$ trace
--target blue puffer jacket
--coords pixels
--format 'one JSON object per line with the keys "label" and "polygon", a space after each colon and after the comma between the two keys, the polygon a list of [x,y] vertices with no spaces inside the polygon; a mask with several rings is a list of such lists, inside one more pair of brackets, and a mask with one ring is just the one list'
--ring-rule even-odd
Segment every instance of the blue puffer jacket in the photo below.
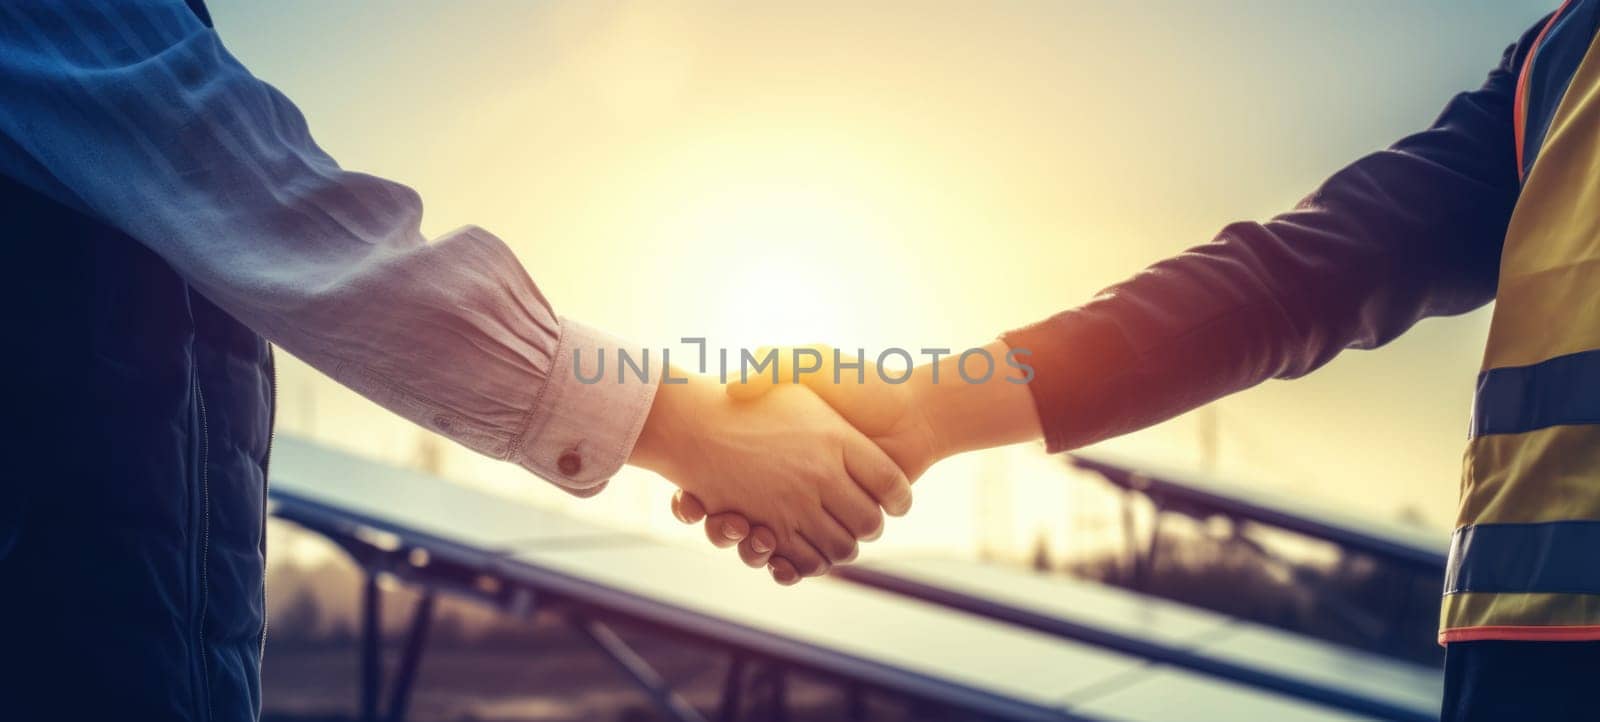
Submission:
{"label": "blue puffer jacket", "polygon": [[[6,332],[11,426],[0,484],[0,720],[253,720],[260,710],[259,668],[264,635],[265,486],[274,400],[271,349],[262,339],[200,296],[154,253],[117,230],[0,178],[0,280],[15,321]],[[189,7],[209,26],[209,16],[200,0],[188,0]]]}
{"label": "blue puffer jacket", "polygon": [[20,383],[7,412],[17,429],[7,436],[6,470],[0,480],[0,720],[251,720],[260,713],[259,665],[264,635],[264,503],[273,403],[272,358],[267,343],[194,292],[169,266],[130,237],[0,179],[0,233],[7,235],[0,272],[18,322],[8,330],[8,383]]}

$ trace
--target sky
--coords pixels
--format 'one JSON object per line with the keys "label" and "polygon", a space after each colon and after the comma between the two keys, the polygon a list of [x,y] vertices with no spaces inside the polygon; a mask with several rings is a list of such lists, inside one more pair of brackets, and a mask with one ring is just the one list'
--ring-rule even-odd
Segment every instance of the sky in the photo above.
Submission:
{"label": "sky", "polygon": [[[1554,0],[1238,1],[1112,3],[360,2],[210,0],[218,32],[235,56],[298,103],[319,143],[346,167],[408,183],[423,196],[429,235],[474,223],[507,240],[558,312],[655,348],[695,335],[721,346],[822,342],[841,347],[967,347],[1075,305],[1153,261],[1209,239],[1231,220],[1261,220],[1288,208],[1340,166],[1428,124],[1453,93],[1476,87],[1507,45],[1556,4]],[[1380,351],[1348,352],[1305,380],[1267,383],[1214,404],[1216,469],[1228,477],[1347,509],[1446,529],[1453,518],[1460,460],[1489,315],[1430,320]],[[916,512],[892,524],[879,548],[911,552],[1025,544],[1075,513],[1061,464],[1028,445],[949,460],[918,483]],[[280,377],[280,428],[403,464],[417,461],[423,433],[287,359]],[[446,447],[438,461],[447,475],[588,517],[684,538],[665,510],[670,487],[647,473],[628,470],[599,498],[577,501],[517,469]],[[1204,460],[1200,417],[1193,413],[1111,445],[1189,467]]]}

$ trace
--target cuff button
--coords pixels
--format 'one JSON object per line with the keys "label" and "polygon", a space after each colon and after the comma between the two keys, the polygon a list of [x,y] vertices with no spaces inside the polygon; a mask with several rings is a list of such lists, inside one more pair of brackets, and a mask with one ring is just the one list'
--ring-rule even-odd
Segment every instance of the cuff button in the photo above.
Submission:
{"label": "cuff button", "polygon": [[582,469],[582,459],[580,454],[575,451],[566,451],[560,455],[557,461],[557,469],[564,475],[568,477],[576,476]]}

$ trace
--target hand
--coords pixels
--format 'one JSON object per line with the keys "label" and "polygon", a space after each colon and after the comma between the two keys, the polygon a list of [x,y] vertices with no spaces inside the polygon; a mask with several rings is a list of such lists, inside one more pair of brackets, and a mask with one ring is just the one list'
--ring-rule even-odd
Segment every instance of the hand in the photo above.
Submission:
{"label": "hand", "polygon": [[[740,558],[751,568],[760,568],[769,564],[771,555],[776,546],[776,536],[768,527],[751,525],[748,519],[736,512],[725,512],[708,515],[698,498],[679,489],[673,496],[671,504],[673,513],[681,522],[692,525],[704,520],[703,528],[709,541],[719,549],[739,544]],[[783,578],[774,577],[780,584],[790,585],[798,582],[800,577],[791,564],[785,563]],[[878,535],[860,539],[864,541],[875,539]]]}
{"label": "hand", "polygon": [[687,384],[662,384],[629,462],[657,471],[698,499],[703,508],[719,512],[736,512],[767,530],[760,538],[772,541],[769,553],[778,553],[791,563],[794,579],[825,573],[833,563],[854,559],[859,538],[875,536],[882,528],[881,506],[891,513],[904,513],[910,502],[910,484],[894,462],[811,392],[801,388],[780,389],[760,399],[740,400],[727,396],[713,381],[692,376]]}
{"label": "hand", "polygon": [[[924,403],[929,384],[916,373],[905,383],[891,384],[884,380],[872,363],[864,362],[859,374],[853,369],[835,371],[835,348],[818,346],[779,349],[777,379],[780,386],[794,383],[796,379],[811,390],[893,459],[911,481],[915,481],[939,456],[937,440]],[[759,398],[774,389],[771,372],[752,376],[744,381],[730,381],[725,390],[730,397],[743,400]],[[796,350],[803,354],[810,353],[820,366],[819,370],[795,373]],[[852,357],[842,356],[839,361],[853,362]]]}
{"label": "hand", "polygon": [[[820,364],[819,370],[798,375],[800,380],[887,453],[913,482],[937,460],[960,452],[1037,438],[1041,432],[1031,397],[1017,369],[1003,362],[1010,349],[998,341],[984,348],[996,366],[991,376],[976,358],[968,365],[971,378],[990,377],[981,383],[969,383],[960,374],[959,357],[948,357],[938,365],[919,366],[904,383],[890,383],[868,362],[859,373],[853,368],[834,370],[837,358],[831,347],[811,346],[806,368]],[[749,564],[768,563],[776,580],[798,579],[790,561],[772,553],[762,530],[733,513],[712,515],[707,522],[707,536],[722,534],[725,540],[740,537],[739,554]],[[763,395],[772,387],[772,375],[766,374],[727,386],[728,395],[746,400]],[[694,495],[681,491],[673,498],[673,513],[690,524],[707,515]],[[790,349],[779,349],[779,384],[794,383],[796,354]]]}
{"label": "hand", "polygon": [[[833,348],[817,346],[807,347],[821,355],[822,370],[800,375],[801,381],[888,455],[910,480],[914,480],[936,459],[936,446],[926,419],[922,416],[915,388],[909,384],[887,384],[869,365],[861,377],[852,372],[841,372],[839,384],[833,384]],[[681,489],[673,496],[672,511],[680,520],[691,524],[706,518],[705,533],[715,546],[724,547],[737,543],[741,560],[753,567],[767,565],[775,581],[784,585],[796,583],[802,575],[794,561],[775,549],[771,530],[754,525],[738,513],[707,514],[704,504],[693,493]],[[772,391],[772,376],[764,373],[743,383],[729,382],[727,396],[742,400],[754,400]],[[792,383],[794,354],[787,348],[779,350],[778,380],[783,384]]]}

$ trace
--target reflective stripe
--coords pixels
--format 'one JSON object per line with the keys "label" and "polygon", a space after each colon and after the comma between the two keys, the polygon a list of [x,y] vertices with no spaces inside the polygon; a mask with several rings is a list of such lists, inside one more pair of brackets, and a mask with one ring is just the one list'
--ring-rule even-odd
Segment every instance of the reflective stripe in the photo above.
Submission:
{"label": "reflective stripe", "polygon": [[1515,593],[1476,593],[1467,592],[1443,596],[1440,629],[1522,628],[1540,626],[1575,628],[1600,625],[1600,596],[1594,595]]}
{"label": "reflective stripe", "polygon": [[1466,592],[1491,593],[1600,594],[1600,561],[1595,554],[1600,548],[1600,521],[1558,521],[1526,524],[1481,524],[1458,529],[1453,536],[1446,573],[1445,590],[1446,595]]}
{"label": "reflective stripe", "polygon": [[1600,351],[1591,350],[1550,359],[1530,366],[1492,369],[1479,375],[1471,432],[1473,438],[1491,434],[1514,434],[1560,425],[1583,425],[1600,423]]}

